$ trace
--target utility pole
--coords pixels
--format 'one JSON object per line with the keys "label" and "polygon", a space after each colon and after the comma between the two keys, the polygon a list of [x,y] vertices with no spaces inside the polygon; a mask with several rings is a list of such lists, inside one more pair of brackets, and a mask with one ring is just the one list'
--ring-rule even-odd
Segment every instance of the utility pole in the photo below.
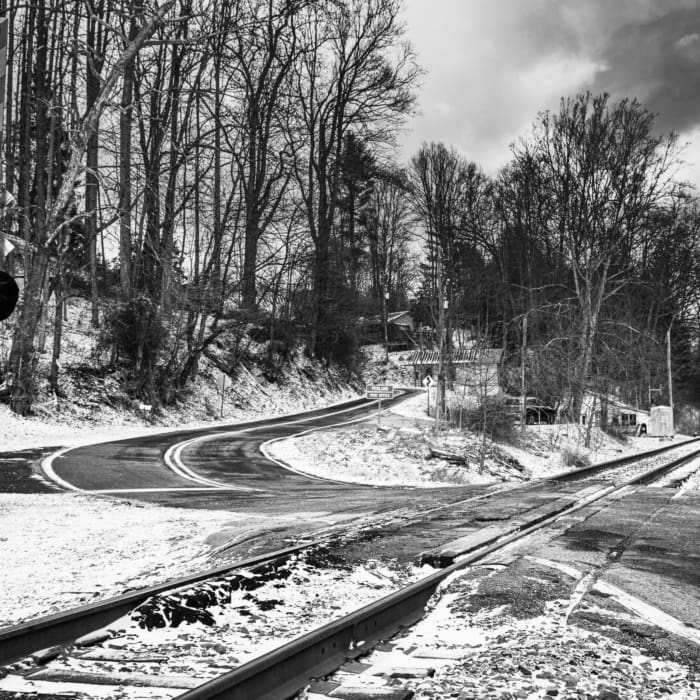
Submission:
{"label": "utility pole", "polygon": [[521,432],[525,433],[526,427],[526,360],[527,344],[528,322],[527,312],[523,317],[522,324],[521,360]]}
{"label": "utility pole", "polygon": [[669,325],[666,335],[667,363],[667,375],[669,399],[669,404],[671,411],[672,426],[672,431],[675,432],[674,407],[673,395],[672,378],[671,353],[671,339],[670,337],[671,325]]}
{"label": "utility pole", "polygon": [[445,291],[443,297],[443,304],[445,315],[445,351],[446,355],[445,362],[445,375],[446,387],[452,390],[454,389],[453,380],[453,374],[452,319],[451,307],[452,303],[452,287],[450,278],[445,278]]}
{"label": "utility pole", "polygon": [[437,281],[438,287],[438,331],[439,335],[438,344],[438,370],[436,400],[435,413],[435,427],[436,433],[439,429],[440,421],[445,408],[445,313],[447,300],[444,293],[443,274],[443,266],[439,260]]}
{"label": "utility pole", "polygon": [[386,277],[384,273],[382,281],[381,299],[382,307],[382,317],[384,334],[385,354],[385,360],[388,365],[389,359],[389,349],[388,326],[388,312],[387,308],[389,296],[389,292],[387,288]]}

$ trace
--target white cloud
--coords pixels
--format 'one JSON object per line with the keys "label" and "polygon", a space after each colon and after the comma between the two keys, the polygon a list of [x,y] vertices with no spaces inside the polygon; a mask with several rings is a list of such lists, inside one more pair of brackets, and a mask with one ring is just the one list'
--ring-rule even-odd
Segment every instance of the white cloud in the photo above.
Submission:
{"label": "white cloud", "polygon": [[695,62],[700,62],[700,35],[697,33],[691,33],[683,36],[675,42],[675,48],[687,58]]}
{"label": "white cloud", "polygon": [[419,94],[420,114],[411,119],[402,140],[400,157],[406,161],[424,141],[441,141],[456,148],[491,172],[509,160],[509,144],[528,133],[539,111],[558,108],[560,97],[572,96],[590,87],[594,92],[610,91],[614,98],[637,95],[651,111],[660,113],[659,126],[664,131],[671,129],[690,134],[694,124],[700,124],[700,110],[694,107],[700,100],[700,72],[694,59],[700,60],[700,36],[687,29],[698,24],[687,20],[700,16],[700,0],[665,0],[662,4],[651,0],[530,0],[405,0],[408,36],[417,50],[419,62],[428,70]]}

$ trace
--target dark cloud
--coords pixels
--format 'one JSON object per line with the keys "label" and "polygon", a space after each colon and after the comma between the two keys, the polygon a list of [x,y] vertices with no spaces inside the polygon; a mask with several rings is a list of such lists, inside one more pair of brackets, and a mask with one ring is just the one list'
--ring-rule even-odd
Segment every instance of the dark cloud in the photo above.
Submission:
{"label": "dark cloud", "polygon": [[509,159],[508,144],[529,132],[539,110],[558,110],[560,97],[572,96],[588,89],[595,93],[610,92],[614,99],[636,96],[648,110],[659,114],[657,125],[664,131],[676,131],[697,141],[689,159],[700,164],[700,0],[405,0],[409,38],[414,42],[421,61],[428,72],[420,94],[421,114],[411,121],[403,150],[410,155],[422,141],[439,140],[454,146],[489,169],[497,168]]}
{"label": "dark cloud", "polygon": [[645,22],[632,23],[621,26],[611,36],[601,55],[605,68],[597,73],[591,87],[595,92],[607,91],[616,96],[637,96],[647,109],[658,114],[657,124],[664,131],[685,131],[700,124],[700,8],[674,10]]}

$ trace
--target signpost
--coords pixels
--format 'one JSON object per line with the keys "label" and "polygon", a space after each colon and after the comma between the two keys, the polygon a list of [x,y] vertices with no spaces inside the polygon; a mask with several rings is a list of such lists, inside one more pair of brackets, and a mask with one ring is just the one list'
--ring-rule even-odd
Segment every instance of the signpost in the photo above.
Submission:
{"label": "signpost", "polygon": [[220,418],[223,418],[224,402],[224,395],[226,389],[230,383],[230,378],[225,372],[221,372],[217,380],[217,386],[221,394]]}
{"label": "signpost", "polygon": [[427,402],[427,415],[430,416],[430,390],[435,383],[431,375],[427,375],[422,381],[422,385],[426,388]]}
{"label": "signpost", "polygon": [[367,385],[366,390],[366,399],[374,399],[378,400],[377,426],[380,427],[381,411],[381,405],[382,399],[392,399],[394,396],[394,389],[393,385]]}

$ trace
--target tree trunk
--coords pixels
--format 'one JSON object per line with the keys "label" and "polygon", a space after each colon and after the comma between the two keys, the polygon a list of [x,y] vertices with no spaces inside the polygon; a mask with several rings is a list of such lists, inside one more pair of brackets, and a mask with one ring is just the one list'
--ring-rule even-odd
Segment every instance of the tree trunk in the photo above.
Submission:
{"label": "tree trunk", "polygon": [[[175,43],[171,50],[171,73],[169,89],[170,109],[170,138],[169,147],[170,153],[168,167],[168,180],[165,195],[164,219],[161,244],[162,266],[163,272],[161,288],[161,302],[164,312],[168,314],[171,306],[172,288],[172,275],[174,255],[174,240],[176,197],[179,172],[182,164],[179,148],[180,126],[179,116],[182,76],[182,61],[186,51]],[[179,37],[184,39],[186,35],[187,22],[181,17],[179,28]]]}
{"label": "tree trunk", "polygon": [[[87,237],[88,251],[91,304],[91,324],[93,328],[99,328],[99,292],[97,276],[97,220],[98,190],[99,184],[97,175],[99,152],[99,132],[93,133],[88,141],[86,159],[87,166],[85,188],[85,207],[87,216],[85,223]],[[88,102],[90,99],[90,92],[88,92]],[[99,90],[99,83],[96,89]]]}
{"label": "tree trunk", "polygon": [[57,278],[56,290],[54,291],[56,303],[53,334],[53,342],[49,382],[50,389],[55,395],[59,395],[59,388],[58,384],[59,372],[59,361],[61,349],[64,312],[65,302],[63,292],[63,287],[60,275]]}
{"label": "tree trunk", "polygon": [[[89,272],[91,299],[91,324],[93,328],[99,327],[99,293],[97,277],[97,213],[99,189],[99,116],[93,131],[88,138],[86,148],[85,196],[85,208],[86,216],[85,225],[87,237]],[[104,59],[101,53],[104,47],[97,45],[102,34],[102,29],[93,18],[90,18],[87,33],[86,77],[86,103],[88,110],[92,107],[100,93],[101,75]]]}
{"label": "tree trunk", "polygon": [[221,117],[222,94],[220,82],[221,74],[221,58],[217,56],[215,60],[214,77],[215,86],[214,101],[214,150],[213,215],[212,238],[213,236],[210,293],[210,308],[218,310],[222,309],[223,305],[221,261],[222,253],[222,217],[221,194],[222,189],[221,174],[222,128]]}
{"label": "tree trunk", "polygon": [[242,303],[243,307],[251,310],[255,310],[257,306],[256,271],[257,271],[257,252],[259,236],[259,221],[254,211],[255,205],[246,205],[245,241],[244,252],[244,260],[242,282]]}
{"label": "tree trunk", "polygon": [[29,412],[35,397],[36,389],[36,372],[37,356],[35,341],[43,307],[43,289],[46,282],[49,258],[46,250],[41,248],[27,255],[26,260],[24,298],[14,337],[10,360],[12,379],[11,410],[23,416]]}
{"label": "tree trunk", "polygon": [[40,354],[44,354],[46,350],[46,342],[48,319],[47,306],[48,308],[48,301],[50,297],[50,289],[48,283],[44,287],[42,294],[42,308],[38,331],[38,341],[37,339],[38,351]]}
{"label": "tree trunk", "polygon": [[[123,299],[128,299],[131,293],[132,275],[131,183],[131,168],[133,93],[134,72],[133,63],[131,62],[125,66],[121,96],[119,123],[120,146],[119,153],[119,246],[120,280],[121,294]],[[132,18],[130,30],[130,41],[136,36],[135,22]]]}
{"label": "tree trunk", "polygon": [[311,340],[309,350],[312,355],[320,354],[325,356],[328,349],[326,342],[328,325],[330,318],[328,306],[329,302],[329,286],[330,242],[330,229],[323,223],[319,222],[315,254],[314,287],[313,303],[314,303]]}

